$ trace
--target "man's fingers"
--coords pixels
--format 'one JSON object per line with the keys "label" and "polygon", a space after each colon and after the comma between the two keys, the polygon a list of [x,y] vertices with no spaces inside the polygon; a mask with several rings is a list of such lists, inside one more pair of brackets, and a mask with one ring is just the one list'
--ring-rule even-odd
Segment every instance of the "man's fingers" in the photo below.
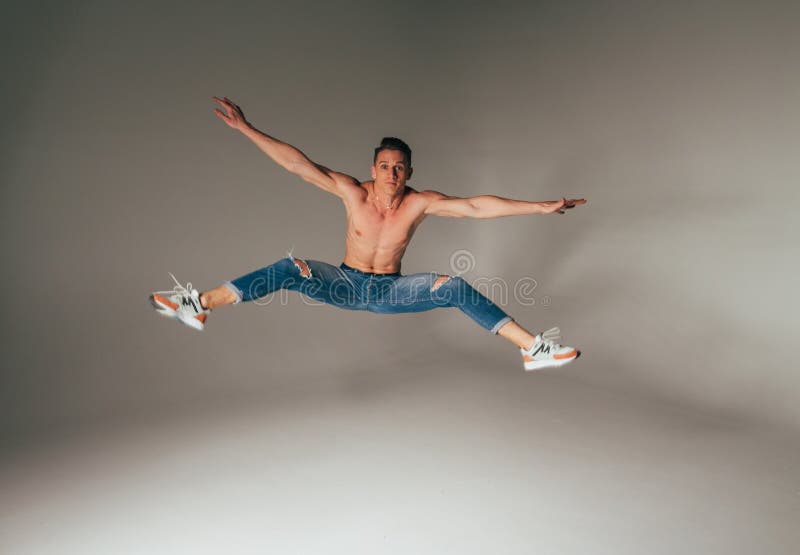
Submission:
{"label": "man's fingers", "polygon": [[215,109],[214,111],[216,115],[222,119],[227,123],[230,121],[230,118],[226,115],[220,110],[219,109]]}
{"label": "man's fingers", "polygon": [[564,207],[564,208],[568,209],[573,208],[578,205],[581,204],[585,204],[587,200],[583,199],[570,199],[565,202]]}
{"label": "man's fingers", "polygon": [[224,97],[225,101],[229,103],[229,105],[237,111],[241,111],[240,107],[233,101],[227,97]]}
{"label": "man's fingers", "polygon": [[224,101],[220,99],[217,97],[212,97],[214,101],[218,103],[219,105],[225,109],[226,114],[227,114],[229,109],[230,109],[229,105]]}

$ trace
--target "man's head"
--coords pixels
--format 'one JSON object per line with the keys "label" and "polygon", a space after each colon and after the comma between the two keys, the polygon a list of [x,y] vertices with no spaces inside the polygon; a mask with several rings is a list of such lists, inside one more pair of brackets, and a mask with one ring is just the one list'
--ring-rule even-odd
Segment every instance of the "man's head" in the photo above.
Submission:
{"label": "man's head", "polygon": [[384,185],[396,187],[404,186],[406,181],[410,178],[413,171],[411,164],[411,150],[405,142],[397,138],[391,137],[384,137],[379,146],[375,148],[372,169],[372,176],[375,181]]}

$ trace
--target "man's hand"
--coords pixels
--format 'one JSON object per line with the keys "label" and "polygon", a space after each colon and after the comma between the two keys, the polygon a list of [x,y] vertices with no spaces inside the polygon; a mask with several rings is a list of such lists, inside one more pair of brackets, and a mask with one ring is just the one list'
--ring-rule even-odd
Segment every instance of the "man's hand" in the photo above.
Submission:
{"label": "man's hand", "polygon": [[214,113],[228,125],[233,128],[241,131],[249,127],[249,125],[240,107],[227,97],[223,97],[223,99],[216,97],[212,97],[213,99],[222,109],[216,108]]}
{"label": "man's hand", "polygon": [[565,214],[566,210],[573,208],[578,205],[587,203],[585,199],[569,199],[563,198],[558,201],[548,201],[539,203],[542,209],[542,214],[549,214],[554,213]]}

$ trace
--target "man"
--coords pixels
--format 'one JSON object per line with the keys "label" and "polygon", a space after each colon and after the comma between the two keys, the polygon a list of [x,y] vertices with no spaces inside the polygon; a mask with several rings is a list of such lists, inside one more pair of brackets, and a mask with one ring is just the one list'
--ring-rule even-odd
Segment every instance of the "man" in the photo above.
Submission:
{"label": "man", "polygon": [[347,212],[346,253],[343,264],[337,267],[318,261],[301,259],[290,255],[266,267],[201,293],[188,284],[185,288],[172,276],[176,283],[174,290],[153,293],[149,299],[160,314],[176,319],[201,331],[211,310],[218,307],[261,298],[279,289],[298,291],[311,298],[346,309],[387,313],[418,312],[440,307],[457,307],[484,328],[509,340],[520,348],[526,370],[560,366],[576,359],[580,354],[575,348],[558,345],[558,328],[534,335],[525,330],[497,306],[459,277],[429,273],[406,275],[400,274],[401,260],[414,232],[426,216],[488,218],[527,214],[560,214],[587,201],[579,199],[539,202],[520,201],[487,195],[468,198],[451,197],[435,191],[417,191],[406,185],[412,174],[411,151],[407,144],[397,138],[384,138],[374,153],[371,181],[362,182],[311,161],[298,149],[261,132],[249,124],[239,106],[227,98],[214,98],[216,115],[232,128],[240,131],[283,168],[342,200]]}

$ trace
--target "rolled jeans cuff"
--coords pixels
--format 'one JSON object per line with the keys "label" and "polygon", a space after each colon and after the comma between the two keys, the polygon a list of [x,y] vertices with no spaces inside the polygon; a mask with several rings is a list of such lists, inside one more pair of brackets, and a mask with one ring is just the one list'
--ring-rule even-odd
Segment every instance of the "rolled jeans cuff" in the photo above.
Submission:
{"label": "rolled jeans cuff", "polygon": [[225,281],[222,285],[229,289],[236,297],[236,299],[233,304],[237,304],[241,303],[243,298],[243,294],[241,290],[229,281]]}
{"label": "rolled jeans cuff", "polygon": [[505,316],[492,327],[490,331],[493,334],[497,334],[502,327],[509,322],[513,320],[513,318],[509,316]]}

